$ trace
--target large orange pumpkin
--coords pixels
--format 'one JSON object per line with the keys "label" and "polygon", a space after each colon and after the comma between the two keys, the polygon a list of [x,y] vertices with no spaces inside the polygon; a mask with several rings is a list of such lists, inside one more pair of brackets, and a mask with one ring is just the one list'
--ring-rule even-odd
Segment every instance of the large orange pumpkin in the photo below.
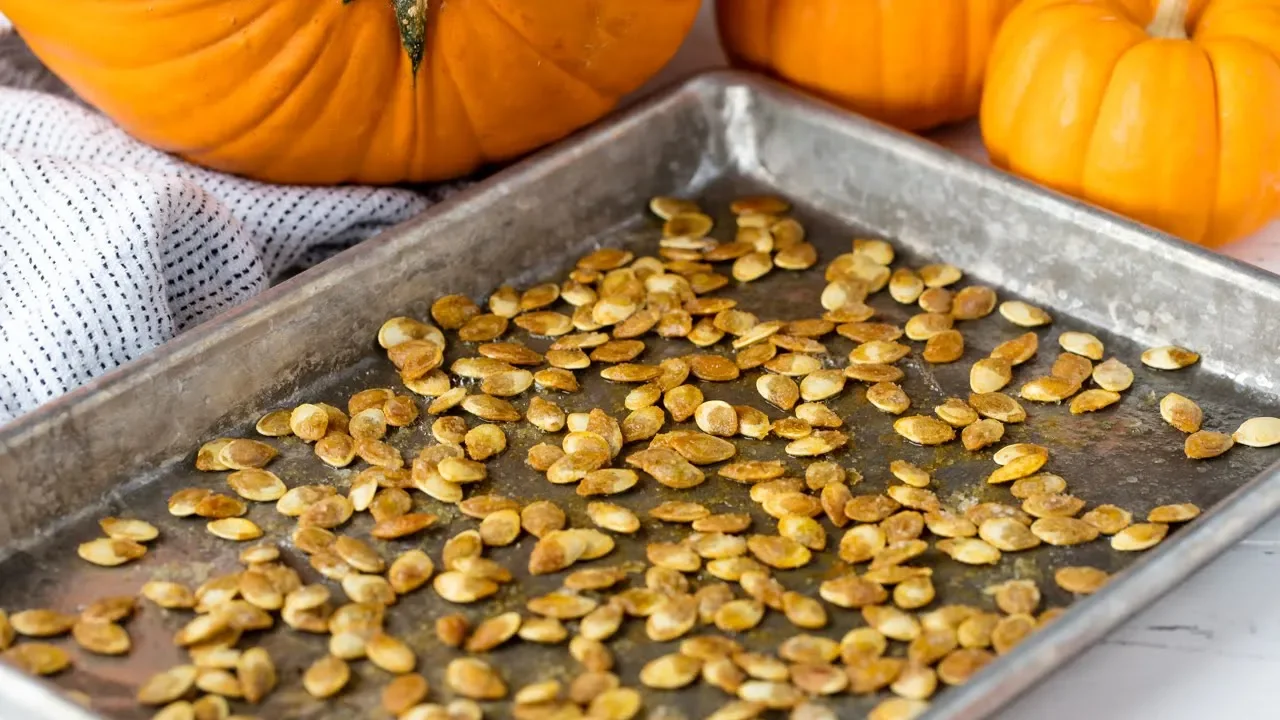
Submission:
{"label": "large orange pumpkin", "polygon": [[237,0],[0,0],[0,6],[39,58],[80,95],[144,141],[213,168],[271,181],[309,183],[424,181],[458,176],[486,162],[514,157],[596,120],[663,66],[675,52],[695,18],[699,0]]}
{"label": "large orange pumpkin", "polygon": [[853,110],[908,130],[921,130],[970,117],[977,113],[988,50],[1002,19],[1019,0],[717,0],[717,16],[721,39],[728,55],[735,63],[769,72]]}
{"label": "large orange pumpkin", "polygon": [[1029,0],[1010,15],[993,49],[981,113],[982,134],[993,163],[1038,182],[1088,200],[1195,242],[1214,245],[1254,232],[1280,209],[1280,0],[1050,0]]}

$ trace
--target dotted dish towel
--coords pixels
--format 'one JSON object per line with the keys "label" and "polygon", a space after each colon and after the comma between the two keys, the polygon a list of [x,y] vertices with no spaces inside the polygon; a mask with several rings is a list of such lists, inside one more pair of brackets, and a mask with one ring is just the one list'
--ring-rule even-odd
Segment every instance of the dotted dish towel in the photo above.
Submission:
{"label": "dotted dish towel", "polygon": [[106,118],[79,102],[37,62],[0,16],[0,424],[158,346],[175,335],[258,293],[290,270],[313,264],[390,225],[408,218],[451,191],[444,185],[425,195],[406,190],[357,187],[317,188],[265,185],[195,167],[133,140]]}

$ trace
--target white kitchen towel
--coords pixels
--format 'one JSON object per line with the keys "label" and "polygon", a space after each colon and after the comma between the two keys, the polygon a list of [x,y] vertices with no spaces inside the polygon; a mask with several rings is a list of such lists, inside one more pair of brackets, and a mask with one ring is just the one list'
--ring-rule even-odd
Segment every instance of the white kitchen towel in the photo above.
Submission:
{"label": "white kitchen towel", "polygon": [[265,185],[192,166],[134,140],[106,118],[78,101],[37,62],[0,16],[0,424],[141,355],[179,333],[256,294],[292,269],[308,266],[388,226],[416,214],[454,188],[448,184],[424,192],[360,187],[316,188]]}

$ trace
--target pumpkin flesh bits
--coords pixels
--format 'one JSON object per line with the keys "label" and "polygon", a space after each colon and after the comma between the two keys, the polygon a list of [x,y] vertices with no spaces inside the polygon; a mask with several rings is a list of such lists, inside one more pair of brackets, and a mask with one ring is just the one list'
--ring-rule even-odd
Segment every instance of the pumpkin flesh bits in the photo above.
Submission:
{"label": "pumpkin flesh bits", "polygon": [[[855,238],[846,252],[825,258],[782,198],[755,195],[733,201],[727,222],[686,199],[663,197],[649,204],[661,236],[653,255],[602,247],[580,258],[568,275],[523,288],[504,286],[479,302],[459,294],[436,298],[422,318],[395,316],[375,330],[386,381],[258,414],[251,434],[211,439],[194,453],[201,479],[167,496],[167,517],[104,516],[76,552],[96,572],[145,573],[137,594],[98,598],[75,613],[52,607],[0,610],[0,652],[9,663],[37,676],[74,672],[72,657],[52,643],[64,637],[95,657],[123,656],[141,644],[129,624],[139,602],[182,618],[172,641],[188,661],[163,669],[138,687],[138,701],[169,717],[225,717],[226,699],[258,704],[278,693],[305,693],[323,703],[344,703],[375,674],[382,711],[402,717],[480,717],[479,701],[515,717],[641,718],[658,692],[711,686],[733,697],[710,716],[751,718],[770,709],[801,717],[835,717],[820,696],[877,694],[876,717],[910,717],[923,711],[936,693],[964,681],[1061,612],[1048,598],[1101,591],[1111,575],[1082,562],[1055,562],[1041,581],[1009,578],[1009,570],[1043,544],[1069,556],[1077,544],[1126,557],[1157,545],[1201,512],[1188,497],[1134,509],[1095,500],[1054,462],[1075,449],[1021,427],[1047,416],[1069,428],[1124,408],[1139,372],[1195,362],[1172,346],[1120,361],[1093,334],[1054,331],[1062,354],[1037,355],[1049,313],[967,280],[963,269],[941,262],[911,268],[883,239]],[[1148,419],[1190,463],[1280,443],[1276,418],[1252,417],[1228,436],[1217,417],[1181,394],[1166,393]],[[170,537],[193,532],[224,572],[188,584],[155,566]],[[795,273],[810,273],[821,292],[780,319],[747,302],[763,287]],[[306,658],[271,657],[261,637],[286,632],[315,647]],[[958,604],[945,571],[983,592],[973,606]],[[640,663],[625,650],[636,638],[672,646]],[[439,669],[421,667],[435,639],[456,651]],[[865,622],[841,637],[831,631],[842,611],[856,611]],[[776,619],[789,630],[778,642],[763,642],[751,633]],[[438,605],[431,638],[402,631]],[[507,647],[537,660],[498,664],[488,654]],[[306,584],[287,553],[293,552],[322,579]],[[969,342],[988,323],[1004,334],[998,343]],[[433,705],[437,669],[450,704]]]}

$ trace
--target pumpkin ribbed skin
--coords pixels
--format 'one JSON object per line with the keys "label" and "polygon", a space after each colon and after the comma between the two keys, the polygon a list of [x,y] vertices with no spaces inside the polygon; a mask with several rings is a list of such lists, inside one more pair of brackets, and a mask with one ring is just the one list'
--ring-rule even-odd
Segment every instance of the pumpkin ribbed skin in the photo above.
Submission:
{"label": "pumpkin ribbed skin", "polygon": [[722,43],[734,63],[764,70],[846,107],[904,129],[920,130],[971,117],[977,113],[988,51],[1002,19],[1019,0],[717,0],[717,17]]}
{"label": "pumpkin ribbed skin", "polygon": [[1194,242],[1217,245],[1257,230],[1280,210],[1280,0],[1201,0],[1190,5],[1183,27],[1190,38],[1154,37],[1146,31],[1159,4],[1150,0],[1029,0],[1009,15],[992,52],[981,114],[982,135],[993,163],[1043,184],[1088,200]]}
{"label": "pumpkin ribbed skin", "polygon": [[270,181],[315,184],[436,180],[465,174],[485,162],[508,159],[559,138],[599,118],[664,65],[679,47],[698,10],[694,0],[430,0],[425,50],[416,76],[403,46],[390,0],[163,0],[0,0],[0,6],[38,57],[79,94],[141,140],[212,168]]}

